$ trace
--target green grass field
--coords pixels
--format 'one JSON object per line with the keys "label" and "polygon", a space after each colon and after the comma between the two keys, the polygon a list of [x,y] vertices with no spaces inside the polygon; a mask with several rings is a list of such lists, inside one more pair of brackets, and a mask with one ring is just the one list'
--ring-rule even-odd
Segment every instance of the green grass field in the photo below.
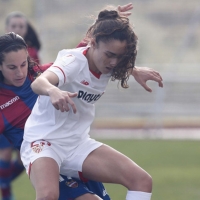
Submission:
{"label": "green grass field", "polygon": [[[153,178],[153,191],[152,200],[199,200],[200,198],[200,146],[199,141],[178,141],[150,140],[103,140],[101,141],[111,146],[120,151],[132,159],[143,168],[150,173]],[[17,200],[34,200],[35,196],[34,191],[26,174],[23,174],[21,177],[14,181],[13,186],[14,192]],[[106,184],[107,191],[110,195],[113,200],[120,200],[125,199],[126,190],[122,186],[110,184]]]}

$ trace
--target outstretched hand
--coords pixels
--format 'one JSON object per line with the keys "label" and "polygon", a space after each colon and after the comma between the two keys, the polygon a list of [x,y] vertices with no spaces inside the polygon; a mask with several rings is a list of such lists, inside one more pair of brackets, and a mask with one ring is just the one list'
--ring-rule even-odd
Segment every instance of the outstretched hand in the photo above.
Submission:
{"label": "outstretched hand", "polygon": [[135,67],[132,72],[132,74],[137,82],[146,90],[149,92],[152,92],[152,89],[145,83],[149,80],[151,80],[157,82],[159,87],[163,87],[163,82],[162,82],[163,80],[160,74],[156,71],[150,68],[146,67]]}
{"label": "outstretched hand", "polygon": [[117,10],[120,14],[121,15],[127,17],[131,15],[131,12],[128,12],[133,9],[133,7],[132,3],[127,4],[122,6],[119,5],[117,8]]}

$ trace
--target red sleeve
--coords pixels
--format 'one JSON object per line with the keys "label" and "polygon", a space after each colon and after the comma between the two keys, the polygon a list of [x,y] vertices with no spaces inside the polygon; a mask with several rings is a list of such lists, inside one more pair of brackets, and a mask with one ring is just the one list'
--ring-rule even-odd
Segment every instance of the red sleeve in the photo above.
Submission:
{"label": "red sleeve", "polygon": [[39,66],[42,71],[43,72],[50,67],[53,63],[52,62],[50,63],[44,64]]}
{"label": "red sleeve", "polygon": [[79,47],[83,47],[87,46],[87,43],[86,43],[82,41],[77,45],[77,49]]}
{"label": "red sleeve", "polygon": [[35,72],[43,72],[50,67],[53,63],[51,63],[53,62],[49,63],[37,66],[33,66],[35,67],[33,68]]}
{"label": "red sleeve", "polygon": [[45,64],[37,66],[37,65],[32,68],[33,70],[30,71],[28,75],[29,79],[30,77],[31,82],[35,80],[39,75],[40,77],[41,72],[42,73],[52,65],[54,63],[49,63]]}

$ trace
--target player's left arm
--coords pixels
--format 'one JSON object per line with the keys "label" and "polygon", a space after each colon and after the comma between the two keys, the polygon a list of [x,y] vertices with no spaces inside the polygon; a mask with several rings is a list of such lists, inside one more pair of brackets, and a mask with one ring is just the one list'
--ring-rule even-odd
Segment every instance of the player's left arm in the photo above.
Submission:
{"label": "player's left arm", "polygon": [[131,74],[135,79],[143,88],[149,92],[152,92],[152,89],[145,83],[150,80],[157,82],[159,87],[163,87],[163,82],[162,82],[163,80],[161,76],[158,72],[153,69],[146,67],[139,67],[135,66],[131,72]]}

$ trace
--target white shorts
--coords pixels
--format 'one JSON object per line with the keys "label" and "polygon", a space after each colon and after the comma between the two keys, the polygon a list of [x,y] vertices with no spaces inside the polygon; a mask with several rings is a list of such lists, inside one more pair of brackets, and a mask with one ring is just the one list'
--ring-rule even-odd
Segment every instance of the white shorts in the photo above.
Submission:
{"label": "white shorts", "polygon": [[96,149],[102,145],[103,144],[90,138],[87,138],[85,141],[75,148],[73,152],[67,152],[66,150],[66,146],[62,146],[54,143],[43,140],[39,140],[31,143],[26,141],[23,141],[20,152],[22,161],[26,170],[26,172],[29,176],[30,171],[30,167],[33,162],[38,158],[45,157],[49,157],[53,159],[57,162],[58,165],[60,170],[60,174],[76,178],[79,178],[79,172],[82,172],[82,167],[83,163],[86,158],[92,151]]}

